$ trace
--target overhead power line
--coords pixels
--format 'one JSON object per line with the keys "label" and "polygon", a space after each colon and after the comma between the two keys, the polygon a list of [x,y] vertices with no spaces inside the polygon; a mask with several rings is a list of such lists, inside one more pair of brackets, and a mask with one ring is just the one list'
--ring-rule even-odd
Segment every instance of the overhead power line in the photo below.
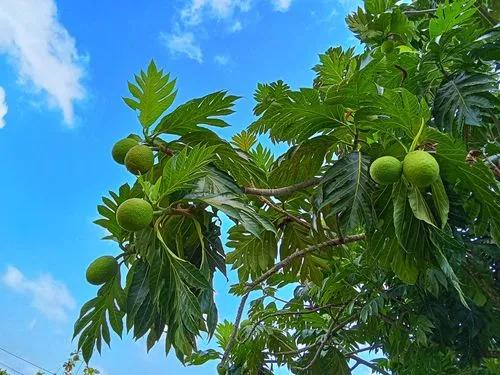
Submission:
{"label": "overhead power line", "polygon": [[25,375],[25,374],[15,369],[4,363],[0,361],[0,365],[11,371],[15,372],[17,374],[21,375]]}
{"label": "overhead power line", "polygon": [[0,346],[0,350],[12,356],[41,370],[42,370],[51,375],[57,375],[52,371],[48,370],[28,360],[5,349],[1,347]]}

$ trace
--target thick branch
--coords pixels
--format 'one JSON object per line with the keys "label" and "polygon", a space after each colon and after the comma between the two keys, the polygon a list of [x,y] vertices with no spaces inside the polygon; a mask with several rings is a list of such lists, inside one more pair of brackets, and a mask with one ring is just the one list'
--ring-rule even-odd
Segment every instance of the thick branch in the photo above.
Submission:
{"label": "thick branch", "polygon": [[289,264],[297,258],[302,257],[311,252],[330,246],[336,246],[362,240],[366,238],[365,234],[359,234],[340,238],[331,239],[322,243],[314,245],[311,245],[300,251],[295,252],[275,265],[252,283],[247,285],[243,296],[239,306],[234,326],[233,331],[230,337],[226,348],[224,354],[218,367],[223,368],[225,363],[227,360],[230,352],[235,342],[245,304],[250,292],[257,286],[278,271]]}
{"label": "thick branch", "polygon": [[376,365],[361,358],[357,356],[354,355],[350,357],[355,360],[355,361],[364,365],[370,368],[375,371],[380,373],[384,375],[389,375],[391,374],[382,369]]}
{"label": "thick branch", "polygon": [[315,178],[292,185],[284,187],[278,188],[272,188],[268,189],[249,187],[244,187],[243,189],[244,193],[250,195],[273,196],[277,196],[290,194],[296,191],[300,190],[319,184],[321,178]]}

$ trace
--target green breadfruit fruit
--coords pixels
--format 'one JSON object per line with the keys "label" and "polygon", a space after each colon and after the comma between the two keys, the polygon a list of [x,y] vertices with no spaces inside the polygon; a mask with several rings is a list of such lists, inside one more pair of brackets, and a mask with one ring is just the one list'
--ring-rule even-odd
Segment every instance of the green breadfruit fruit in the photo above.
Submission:
{"label": "green breadfruit fruit", "polygon": [[142,139],[139,135],[132,133],[128,135],[127,138],[137,140],[137,142],[141,142],[142,140]]}
{"label": "green breadfruit fruit", "polygon": [[381,46],[381,50],[384,54],[388,54],[392,52],[393,52],[395,45],[394,47],[394,42],[390,41],[391,40],[387,40],[383,42]]}
{"label": "green breadfruit fruit", "polygon": [[400,161],[394,157],[390,156],[384,156],[377,159],[371,164],[370,169],[370,175],[374,181],[382,185],[386,185],[391,184],[396,182],[400,179],[402,171],[402,166]]}
{"label": "green breadfruit fruit", "polygon": [[135,139],[127,137],[116,142],[112,149],[112,156],[115,161],[120,164],[124,164],[125,158],[126,155],[131,148],[137,145],[138,145],[138,141]]}
{"label": "green breadfruit fruit", "polygon": [[151,222],[153,218],[153,209],[150,203],[140,198],[131,198],[122,203],[118,208],[116,214],[116,218],[119,225],[124,229],[130,231],[138,231],[147,227]]}
{"label": "green breadfruit fruit", "polygon": [[136,145],[130,149],[127,153],[125,157],[125,163],[126,167],[131,173],[136,174],[142,174],[146,173],[153,167],[154,161],[154,155],[152,151],[148,146],[142,145]]}
{"label": "green breadfruit fruit", "polygon": [[414,151],[407,154],[403,161],[403,174],[409,182],[418,187],[426,187],[433,183],[439,176],[439,165],[433,156],[424,151],[418,150],[419,151]]}
{"label": "green breadfruit fruit", "polygon": [[87,269],[86,274],[87,281],[91,284],[96,285],[100,285],[105,283],[109,281],[118,273],[119,267],[117,260],[112,256],[103,256],[98,258],[91,263]]}

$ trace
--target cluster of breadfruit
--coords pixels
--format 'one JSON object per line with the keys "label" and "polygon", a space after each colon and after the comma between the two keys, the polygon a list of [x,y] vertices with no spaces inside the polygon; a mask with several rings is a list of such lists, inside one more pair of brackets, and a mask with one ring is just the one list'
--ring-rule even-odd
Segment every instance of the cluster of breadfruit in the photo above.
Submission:
{"label": "cluster of breadfruit", "polygon": [[[112,156],[115,161],[120,164],[124,164],[129,171],[136,175],[147,173],[154,166],[154,154],[150,147],[141,143],[140,137],[132,135],[117,142],[112,149]],[[131,198],[120,204],[116,212],[116,220],[122,229],[132,232],[139,231],[149,226],[153,220],[154,213],[152,205],[147,201],[141,198]],[[100,285],[112,280],[119,270],[119,265],[115,257],[111,256],[102,256],[91,263],[87,269],[86,276],[88,282],[95,285]]]}
{"label": "cluster of breadfruit", "polygon": [[439,176],[439,165],[432,155],[425,151],[417,150],[408,153],[402,162],[392,156],[384,156],[377,159],[370,165],[370,175],[375,182],[382,185],[392,184],[399,181],[402,175],[413,185],[419,188],[424,188],[432,184]]}

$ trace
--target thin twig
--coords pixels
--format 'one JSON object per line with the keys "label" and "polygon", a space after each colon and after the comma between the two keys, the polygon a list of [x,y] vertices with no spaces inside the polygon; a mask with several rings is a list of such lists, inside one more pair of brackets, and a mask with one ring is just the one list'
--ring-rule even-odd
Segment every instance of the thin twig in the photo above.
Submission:
{"label": "thin twig", "polygon": [[267,189],[251,187],[243,187],[244,193],[250,195],[273,196],[277,196],[290,194],[296,191],[300,190],[319,184],[320,178],[315,177],[315,178],[292,185],[284,187],[278,188],[273,188]]}
{"label": "thin twig", "polygon": [[360,363],[372,369],[373,370],[378,372],[384,375],[389,375],[391,374],[382,369],[376,365],[361,358],[357,356],[353,355],[351,358]]}
{"label": "thin twig", "polygon": [[246,301],[249,295],[248,291],[242,298],[238,309],[234,326],[233,330],[229,339],[222,358],[220,364],[217,366],[222,369],[224,365],[235,342],[238,331],[238,329]]}
{"label": "thin twig", "polygon": [[269,318],[278,316],[295,315],[301,315],[313,313],[325,309],[333,307],[341,307],[345,305],[332,304],[327,304],[327,305],[305,310],[297,311],[283,311],[283,310],[273,313],[266,314],[266,315],[256,321],[247,337],[240,343],[246,342],[254,333],[258,325],[264,321]]}
{"label": "thin twig", "polygon": [[320,341],[319,341],[315,343],[304,347],[297,350],[291,351],[275,352],[277,353],[267,352],[263,352],[264,355],[270,355],[274,356],[285,355],[294,355],[299,354],[303,352],[305,352],[319,345],[320,343]]}
{"label": "thin twig", "polygon": [[293,221],[309,229],[311,229],[311,225],[307,222],[292,214],[275,204],[268,199],[263,196],[260,196],[259,199],[270,207],[279,212],[283,214]]}
{"label": "thin twig", "polygon": [[304,371],[312,367],[316,360],[319,356],[323,349],[326,343],[333,333],[335,329],[335,321],[332,320],[332,321],[328,330],[321,341],[317,350],[313,358],[309,363],[306,367],[301,367],[295,368],[300,371]]}
{"label": "thin twig", "polygon": [[432,14],[436,12],[438,10],[435,8],[430,8],[432,9],[413,10],[407,10],[403,12],[405,15],[409,17],[414,16],[429,14]]}
{"label": "thin twig", "polygon": [[362,352],[374,350],[382,346],[380,345],[375,345],[371,346],[363,348],[350,352],[344,355],[347,357],[349,357]]}

